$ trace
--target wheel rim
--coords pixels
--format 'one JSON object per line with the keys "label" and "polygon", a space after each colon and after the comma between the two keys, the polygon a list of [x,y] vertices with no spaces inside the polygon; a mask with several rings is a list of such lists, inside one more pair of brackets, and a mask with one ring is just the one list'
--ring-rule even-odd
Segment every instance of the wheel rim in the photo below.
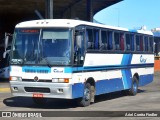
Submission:
{"label": "wheel rim", "polygon": [[90,98],[90,90],[87,88],[85,88],[84,93],[84,97],[85,101],[88,101]]}
{"label": "wheel rim", "polygon": [[138,89],[137,84],[135,80],[133,84],[133,89],[134,93],[137,93],[137,87]]}

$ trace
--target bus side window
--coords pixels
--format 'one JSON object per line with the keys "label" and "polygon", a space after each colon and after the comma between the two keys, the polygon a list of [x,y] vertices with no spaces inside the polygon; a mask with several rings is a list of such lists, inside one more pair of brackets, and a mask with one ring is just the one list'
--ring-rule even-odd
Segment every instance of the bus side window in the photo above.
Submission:
{"label": "bus side window", "polygon": [[143,38],[144,38],[141,34],[140,39],[140,51],[143,51]]}
{"label": "bus side window", "polygon": [[125,40],[126,44],[125,43],[126,46],[126,50],[129,51],[134,51],[134,35],[132,34],[128,34],[130,33],[126,34],[126,42]]}
{"label": "bus side window", "polygon": [[138,35],[136,35],[136,51],[140,51],[140,36]]}
{"label": "bus side window", "polygon": [[114,32],[110,31],[108,33],[108,50],[112,50],[113,48],[113,33]]}
{"label": "bus side window", "polygon": [[120,34],[118,32],[114,32],[114,40],[115,46],[115,50],[120,50]]}
{"label": "bus side window", "polygon": [[152,52],[153,52],[153,37],[149,37],[149,51]]}
{"label": "bus side window", "polygon": [[125,38],[126,36],[126,42],[125,40],[126,44],[125,42],[126,46],[126,50],[129,51],[131,50],[131,45],[132,39],[130,34],[126,34]]}
{"label": "bus side window", "polygon": [[101,44],[100,49],[103,50],[107,50],[107,46],[108,48],[107,43],[108,39],[108,35],[107,31],[101,31]]}
{"label": "bus side window", "polygon": [[144,38],[145,50],[146,51],[148,51],[148,37],[146,35]]}
{"label": "bus side window", "polygon": [[124,50],[124,33],[120,33],[120,48],[123,52]]}
{"label": "bus side window", "polygon": [[131,44],[131,51],[134,51],[135,49],[135,36],[132,34],[130,34]]}
{"label": "bus side window", "polygon": [[99,30],[98,29],[94,29],[93,31],[94,39],[94,49],[98,50],[99,48]]}
{"label": "bus side window", "polygon": [[86,29],[86,37],[87,41],[86,39],[87,43],[87,49],[94,49],[94,44],[93,37],[93,33],[92,29]]}

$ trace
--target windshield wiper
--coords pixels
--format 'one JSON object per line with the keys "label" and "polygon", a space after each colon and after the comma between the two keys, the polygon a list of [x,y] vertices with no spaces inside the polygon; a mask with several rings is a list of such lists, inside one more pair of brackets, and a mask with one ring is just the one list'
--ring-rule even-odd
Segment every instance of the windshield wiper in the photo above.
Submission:
{"label": "windshield wiper", "polygon": [[23,59],[12,59],[11,62],[11,64],[23,64],[24,60],[23,62]]}
{"label": "windshield wiper", "polygon": [[51,64],[49,62],[46,57],[43,58],[47,64],[47,66],[51,68]]}

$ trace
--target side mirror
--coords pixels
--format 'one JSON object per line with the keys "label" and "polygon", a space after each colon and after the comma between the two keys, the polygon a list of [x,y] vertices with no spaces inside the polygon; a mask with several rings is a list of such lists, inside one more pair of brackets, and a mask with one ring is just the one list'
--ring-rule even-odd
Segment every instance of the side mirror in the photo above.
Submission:
{"label": "side mirror", "polygon": [[5,52],[8,46],[9,36],[8,37],[7,33],[5,33]]}
{"label": "side mirror", "polygon": [[3,54],[3,58],[6,58],[6,50]]}
{"label": "side mirror", "polygon": [[8,50],[3,53],[3,58],[6,58],[7,54],[9,55],[10,51],[11,50]]}

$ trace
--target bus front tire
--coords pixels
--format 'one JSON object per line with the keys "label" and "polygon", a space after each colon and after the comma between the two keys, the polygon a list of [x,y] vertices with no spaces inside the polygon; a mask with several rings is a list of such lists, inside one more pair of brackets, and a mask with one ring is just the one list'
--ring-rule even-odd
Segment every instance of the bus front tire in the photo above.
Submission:
{"label": "bus front tire", "polygon": [[79,99],[78,98],[78,102],[79,106],[86,107],[84,106],[89,106],[91,102],[93,102],[94,97],[93,94],[93,90],[94,86],[91,86],[90,83],[86,83],[84,89],[83,97]]}
{"label": "bus front tire", "polygon": [[138,80],[134,75],[131,87],[129,90],[129,95],[134,96],[137,94],[138,90]]}

